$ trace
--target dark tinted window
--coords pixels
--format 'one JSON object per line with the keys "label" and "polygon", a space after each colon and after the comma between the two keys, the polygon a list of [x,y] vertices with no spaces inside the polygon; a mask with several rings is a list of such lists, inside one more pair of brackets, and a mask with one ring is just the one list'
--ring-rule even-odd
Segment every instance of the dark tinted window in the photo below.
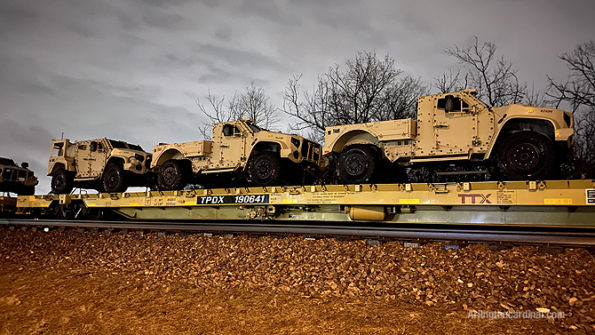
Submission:
{"label": "dark tinted window", "polygon": [[122,141],[112,140],[111,139],[107,141],[109,141],[113,148],[127,149],[127,148],[135,150],[143,151],[143,150],[140,146],[132,144],[127,143]]}
{"label": "dark tinted window", "polygon": [[6,158],[0,158],[0,164],[4,165],[15,166],[16,166],[16,165],[13,160]]}
{"label": "dark tinted window", "polygon": [[437,107],[439,109],[446,109],[447,105],[447,103],[450,99],[450,103],[452,103],[452,110],[449,111],[452,112],[460,112],[465,111],[465,112],[469,110],[469,105],[463,100],[457,97],[451,96],[446,96],[446,97],[438,100]]}

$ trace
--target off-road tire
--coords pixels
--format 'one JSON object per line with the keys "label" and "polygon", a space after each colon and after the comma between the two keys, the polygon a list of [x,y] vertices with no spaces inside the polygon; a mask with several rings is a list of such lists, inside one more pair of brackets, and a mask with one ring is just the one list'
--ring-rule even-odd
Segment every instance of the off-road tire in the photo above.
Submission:
{"label": "off-road tire", "polygon": [[279,158],[275,153],[269,152],[261,152],[255,154],[250,160],[248,164],[248,172],[250,181],[257,185],[272,185],[278,182],[280,178],[280,166],[281,166]]}
{"label": "off-road tire", "polygon": [[176,160],[167,160],[164,164],[160,166],[158,175],[157,176],[157,184],[160,190],[179,190],[183,189],[187,182],[188,175],[187,170],[184,166],[182,161]]}
{"label": "off-road tire", "polygon": [[512,180],[534,179],[543,179],[548,177],[553,170],[555,162],[555,157],[554,146],[550,138],[539,133],[533,132],[520,132],[509,135],[504,140],[499,147],[497,157],[498,161],[497,165],[502,177]]}
{"label": "off-road tire", "polygon": [[102,178],[102,189],[104,192],[111,193],[124,192],[127,188],[125,180],[125,174],[123,169],[121,165],[114,163],[109,163],[104,170]]}
{"label": "off-road tire", "polygon": [[372,151],[366,146],[355,146],[349,147],[340,154],[337,162],[336,171],[339,182],[345,184],[355,184],[366,183],[370,181],[375,171],[376,165],[376,159]]}
{"label": "off-road tire", "polygon": [[61,168],[53,172],[51,183],[51,189],[52,193],[57,194],[67,194],[71,192],[74,186],[73,177],[71,173]]}

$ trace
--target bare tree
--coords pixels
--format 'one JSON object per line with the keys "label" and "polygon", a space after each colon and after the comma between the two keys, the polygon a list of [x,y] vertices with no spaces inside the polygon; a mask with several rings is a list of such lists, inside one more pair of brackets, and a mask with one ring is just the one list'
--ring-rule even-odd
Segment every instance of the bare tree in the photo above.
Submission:
{"label": "bare tree", "polygon": [[439,93],[446,93],[453,92],[468,88],[468,81],[469,75],[467,72],[463,77],[461,74],[461,70],[459,69],[455,72],[450,68],[448,73],[444,73],[440,76],[435,78],[434,86],[436,87]]}
{"label": "bare tree", "polygon": [[573,112],[582,108],[595,111],[595,41],[590,41],[576,47],[574,51],[570,53],[565,53],[559,58],[565,62],[570,72],[568,78],[565,82],[557,82],[548,76],[549,85],[549,89],[546,95],[558,106],[562,103],[568,103],[571,107]]}
{"label": "bare tree", "polygon": [[300,132],[308,131],[307,136],[319,141],[323,140],[324,128],[331,125],[360,123],[410,117],[415,115],[415,105],[418,97],[428,92],[419,79],[405,75],[401,69],[396,68],[394,59],[387,55],[383,58],[378,58],[375,52],[358,52],[354,59],[347,60],[344,66],[336,65],[330,68],[328,72],[318,77],[318,82],[311,92],[302,90],[300,86],[300,76],[292,77],[283,93],[284,100],[283,111],[298,121],[290,126],[292,130]]}
{"label": "bare tree", "polygon": [[565,53],[559,58],[567,64],[569,72],[568,79],[564,82],[558,82],[548,76],[549,86],[546,95],[557,107],[563,104],[568,105],[574,113],[575,119],[575,147],[574,154],[575,164],[578,170],[585,176],[595,176],[595,41],[590,41],[577,46],[571,53]]}
{"label": "bare tree", "polygon": [[214,95],[209,92],[204,98],[206,101],[206,106],[201,103],[200,99],[197,99],[197,104],[201,112],[208,118],[208,122],[199,128],[201,135],[206,139],[211,139],[213,126],[217,123],[222,122],[226,122],[243,118],[249,118],[254,120],[255,124],[267,129],[275,126],[280,120],[278,113],[261,87],[256,87],[253,83],[241,93],[235,92],[232,98],[226,101],[224,96],[219,97]]}
{"label": "bare tree", "polygon": [[520,103],[527,95],[527,89],[526,85],[519,82],[517,75],[517,71],[512,67],[512,63],[504,58],[496,56],[496,45],[492,42],[482,42],[475,36],[467,46],[461,47],[456,45],[444,51],[449,55],[455,57],[462,66],[464,75],[458,73],[453,77],[452,73],[449,75],[444,75],[436,79],[435,85],[440,92],[448,89],[464,87],[475,88],[478,90],[478,96],[491,106],[498,106],[515,103]]}

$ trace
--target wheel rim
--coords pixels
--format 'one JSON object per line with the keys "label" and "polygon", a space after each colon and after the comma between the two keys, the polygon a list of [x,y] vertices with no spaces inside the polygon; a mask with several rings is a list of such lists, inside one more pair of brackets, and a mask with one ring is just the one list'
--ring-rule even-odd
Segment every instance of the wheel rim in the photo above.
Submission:
{"label": "wheel rim", "polygon": [[255,164],[255,170],[256,178],[259,180],[266,180],[270,178],[271,178],[274,169],[272,164],[269,160],[265,159],[259,159]]}
{"label": "wheel rim", "polygon": [[170,187],[174,184],[177,177],[177,173],[175,168],[170,166],[163,170],[162,175],[161,173],[162,179],[164,184]]}
{"label": "wheel rim", "polygon": [[367,162],[367,158],[365,154],[359,151],[350,153],[345,160],[345,170],[348,175],[353,177],[357,177],[363,175],[366,171],[368,166]]}
{"label": "wheel rim", "polygon": [[106,178],[106,186],[111,190],[113,189],[119,184],[120,180],[120,175],[118,171],[114,170],[110,170],[107,175]]}
{"label": "wheel rim", "polygon": [[64,187],[66,183],[65,176],[62,174],[58,174],[54,179],[54,188],[59,190],[63,188],[65,188]]}
{"label": "wheel rim", "polygon": [[533,170],[539,166],[541,159],[541,152],[538,146],[532,143],[526,142],[520,143],[512,147],[509,153],[508,161],[513,169],[520,171],[529,171]]}

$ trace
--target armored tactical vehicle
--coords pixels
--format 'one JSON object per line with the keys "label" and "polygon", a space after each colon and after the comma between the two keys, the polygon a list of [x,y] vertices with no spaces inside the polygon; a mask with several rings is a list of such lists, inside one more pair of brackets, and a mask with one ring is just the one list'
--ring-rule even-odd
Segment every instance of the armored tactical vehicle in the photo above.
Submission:
{"label": "armored tactical vehicle", "polygon": [[418,99],[417,118],[327,127],[325,133],[324,156],[334,163],[334,172],[340,183],[365,183],[370,181],[380,166],[414,167],[428,166],[436,173],[444,176],[467,175],[483,171],[474,169],[475,163],[486,168],[483,172],[492,172],[492,176],[515,180],[522,179],[539,179],[548,177],[559,168],[559,160],[567,155],[573,141],[574,123],[572,114],[561,110],[516,104],[490,108],[476,97],[477,91],[470,89],[457,92],[425,96]]}
{"label": "armored tactical vehicle", "polygon": [[29,163],[23,162],[20,167],[16,165],[14,161],[8,158],[4,158],[0,157],[0,192],[10,192],[22,195],[30,195],[34,194],[35,187],[38,183],[38,179],[34,176],[34,172],[27,168]]}
{"label": "armored tactical vehicle", "polygon": [[242,119],[238,121],[219,123],[214,126],[212,141],[196,141],[184,143],[166,144],[157,145],[153,149],[152,167],[157,174],[158,187],[163,190],[174,190],[181,189],[187,184],[194,181],[202,185],[210,187],[222,180],[241,183],[246,182],[258,185],[270,185],[280,182],[282,172],[295,175],[309,169],[316,171],[321,157],[321,146],[296,135],[290,135],[266,130],[259,127],[250,119]]}
{"label": "armored tactical vehicle", "polygon": [[72,142],[68,139],[52,140],[47,175],[52,177],[51,186],[52,193],[70,193],[73,187],[94,188],[101,192],[124,192],[128,186],[145,186],[147,182],[147,173],[150,168],[151,155],[143,150],[140,146],[131,144],[121,141],[102,138]]}

